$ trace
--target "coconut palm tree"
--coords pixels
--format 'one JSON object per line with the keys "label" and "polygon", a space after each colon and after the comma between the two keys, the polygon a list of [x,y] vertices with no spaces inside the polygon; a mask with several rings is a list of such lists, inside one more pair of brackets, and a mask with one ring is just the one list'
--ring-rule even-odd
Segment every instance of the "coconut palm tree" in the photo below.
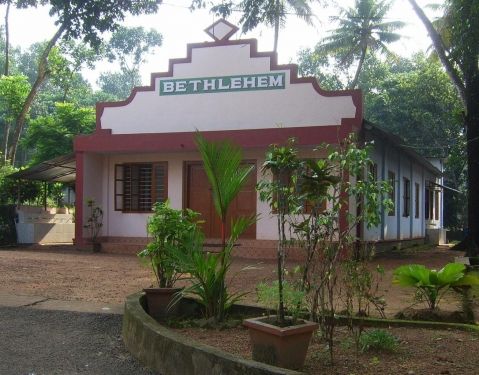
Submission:
{"label": "coconut palm tree", "polygon": [[[312,25],[313,15],[310,4],[313,0],[243,0],[239,2],[232,1],[219,4],[212,7],[211,11],[223,17],[229,17],[233,11],[238,9],[243,13],[239,22],[242,26],[242,32],[245,33],[254,29],[260,24],[264,24],[274,27],[274,44],[273,51],[277,52],[280,27],[285,27],[287,15],[295,15]],[[202,6],[206,3],[201,0],[193,0],[192,4],[194,8]]]}
{"label": "coconut palm tree", "polygon": [[322,53],[335,55],[339,60],[341,66],[350,67],[356,60],[358,63],[354,78],[348,88],[355,88],[365,59],[368,52],[377,52],[389,55],[393,55],[387,47],[387,44],[394,42],[400,39],[400,34],[393,32],[404,26],[404,23],[399,21],[385,21],[385,17],[391,6],[391,2],[386,0],[356,0],[354,8],[341,8],[339,16],[332,17],[332,21],[337,21],[339,25],[330,35],[322,40],[317,48]]}

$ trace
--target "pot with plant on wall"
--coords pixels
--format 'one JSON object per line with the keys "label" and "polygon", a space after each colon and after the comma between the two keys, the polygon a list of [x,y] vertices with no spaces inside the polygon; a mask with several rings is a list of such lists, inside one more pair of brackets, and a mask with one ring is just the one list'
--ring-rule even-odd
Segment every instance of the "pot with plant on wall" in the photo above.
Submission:
{"label": "pot with plant on wall", "polygon": [[191,233],[197,230],[196,220],[199,214],[191,210],[177,210],[170,207],[169,201],[164,202],[157,202],[153,207],[153,215],[148,219],[147,228],[148,234],[152,236],[152,240],[142,251],[138,253],[139,257],[145,259],[151,267],[156,279],[157,287],[143,289],[146,295],[148,314],[157,320],[164,320],[176,314],[177,304],[170,304],[175,294],[182,290],[174,285],[181,275],[182,271],[175,260],[178,252],[185,252]]}
{"label": "pot with plant on wall", "polygon": [[[262,294],[273,294],[277,307],[277,315],[247,319],[243,323],[249,330],[253,353],[253,359],[270,364],[291,369],[298,369],[303,366],[312,335],[317,328],[319,324],[300,319],[298,313],[294,313],[299,311],[304,294],[295,294],[291,292],[291,287],[285,280],[285,265],[286,251],[289,243],[287,231],[287,217],[296,204],[294,190],[295,180],[294,173],[298,170],[300,163],[292,143],[282,147],[274,145],[268,150],[263,167],[263,173],[268,173],[272,175],[272,181],[263,181],[259,183],[260,198],[270,204],[271,209],[277,216],[278,235],[277,258],[277,271],[278,279],[273,285],[273,289],[265,288]],[[291,294],[297,298],[294,303],[287,303]],[[293,315],[286,315],[289,306],[290,314],[293,309]]]}

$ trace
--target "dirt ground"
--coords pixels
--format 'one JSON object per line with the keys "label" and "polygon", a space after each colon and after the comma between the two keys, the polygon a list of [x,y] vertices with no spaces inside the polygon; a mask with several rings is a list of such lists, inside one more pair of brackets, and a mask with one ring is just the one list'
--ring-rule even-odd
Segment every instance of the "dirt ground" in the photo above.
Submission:
{"label": "dirt ground", "polygon": [[[313,375],[323,374],[336,375],[375,375],[379,374],[396,375],[475,375],[479,373],[477,368],[478,362],[475,355],[479,348],[479,334],[458,331],[402,328],[391,328],[386,330],[395,337],[398,343],[398,348],[393,352],[372,351],[364,353],[357,351],[353,340],[346,327],[336,327],[334,350],[334,364],[331,365],[327,345],[315,335],[310,345],[304,367],[301,371]],[[244,327],[220,331],[215,331],[195,328],[179,329],[177,331],[205,344],[218,347],[233,354],[251,360],[251,349],[248,332]]]}
{"label": "dirt ground", "polygon": [[[140,263],[139,259],[134,255],[95,253],[88,253],[75,250],[73,246],[44,246],[42,247],[25,247],[0,250],[0,292],[13,294],[43,296],[49,298],[64,300],[74,300],[122,304],[126,296],[154,284],[153,274],[148,267]],[[391,317],[398,311],[412,304],[412,290],[391,285],[392,270],[401,264],[417,263],[439,268],[452,260],[461,253],[450,251],[448,247],[428,248],[421,247],[379,255],[371,263],[371,268],[382,265],[386,272],[380,284],[378,294],[386,299],[386,315]],[[255,286],[261,281],[275,279],[276,265],[274,261],[259,262],[255,260],[235,259],[229,274],[228,282],[232,289],[251,292],[245,297],[245,302],[256,303]],[[441,304],[442,310],[455,309],[457,305],[456,299],[450,296]],[[290,263],[291,269],[295,265]]]}
{"label": "dirt ground", "polygon": [[[46,246],[39,248],[20,248],[0,250],[0,293],[39,296],[55,299],[87,301],[122,304],[126,296],[153,284],[154,279],[149,268],[140,264],[137,256],[80,252],[69,246]],[[479,350],[479,335],[465,332],[403,328],[393,328],[389,330],[399,341],[399,349],[391,354],[378,352],[357,354],[350,336],[345,327],[338,327],[335,346],[335,366],[328,365],[327,346],[316,337],[310,347],[304,371],[310,374],[322,373],[351,375],[376,374],[406,374],[410,375],[429,374],[451,374],[472,375],[477,374],[477,359],[474,354]],[[392,270],[401,264],[417,263],[438,269],[460,254],[443,247],[433,249],[421,247],[399,252],[378,255],[371,264],[371,268],[381,265],[386,271],[380,284],[378,293],[386,298],[386,315],[391,318],[394,313],[412,304],[412,291],[391,285]],[[272,261],[260,262],[235,258],[229,277],[229,285],[233,290],[250,291],[245,302],[256,303],[254,288],[261,281],[275,279],[276,264]],[[250,348],[247,330],[240,328],[222,331],[190,329],[180,329],[194,339],[250,359]],[[443,310],[455,310],[458,304],[452,296],[444,300],[441,306]],[[477,303],[475,309],[479,313]],[[248,266],[247,270],[239,271]]]}

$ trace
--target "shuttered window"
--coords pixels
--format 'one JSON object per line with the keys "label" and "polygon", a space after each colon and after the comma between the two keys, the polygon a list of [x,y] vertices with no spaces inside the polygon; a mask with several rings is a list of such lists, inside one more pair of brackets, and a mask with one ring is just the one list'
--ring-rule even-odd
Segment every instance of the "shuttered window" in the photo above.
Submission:
{"label": "shuttered window", "polygon": [[119,164],[115,166],[115,210],[126,212],[151,212],[153,204],[157,202],[164,202],[167,198],[167,162],[159,163],[131,163]]}

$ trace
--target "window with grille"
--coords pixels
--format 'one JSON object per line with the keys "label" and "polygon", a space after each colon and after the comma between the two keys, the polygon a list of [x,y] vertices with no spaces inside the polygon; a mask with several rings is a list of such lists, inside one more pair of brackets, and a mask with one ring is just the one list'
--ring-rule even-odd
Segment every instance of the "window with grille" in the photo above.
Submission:
{"label": "window with grille", "polygon": [[420,187],[419,183],[415,183],[415,218],[419,218],[420,214],[419,212],[420,210]]}
{"label": "window with grille", "polygon": [[126,212],[151,212],[153,204],[157,202],[164,202],[167,198],[167,163],[164,162],[160,163],[131,163],[119,164],[115,166],[115,210]]}
{"label": "window with grille", "polygon": [[403,178],[403,217],[409,217],[410,215],[410,208],[411,196],[410,198],[411,193],[410,184],[410,180],[406,178]]}
{"label": "window with grille", "polygon": [[395,173],[391,171],[388,171],[388,180],[391,185],[392,188],[389,194],[389,198],[392,202],[393,203],[391,208],[389,212],[388,211],[388,216],[395,216],[395,214],[396,208],[395,210],[396,202],[396,196]]}

